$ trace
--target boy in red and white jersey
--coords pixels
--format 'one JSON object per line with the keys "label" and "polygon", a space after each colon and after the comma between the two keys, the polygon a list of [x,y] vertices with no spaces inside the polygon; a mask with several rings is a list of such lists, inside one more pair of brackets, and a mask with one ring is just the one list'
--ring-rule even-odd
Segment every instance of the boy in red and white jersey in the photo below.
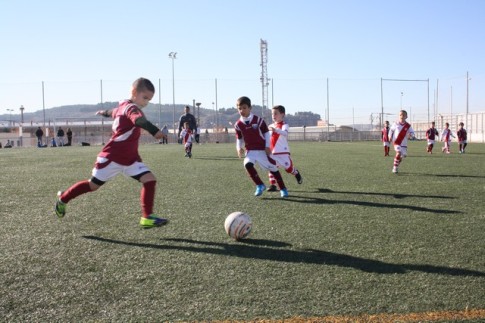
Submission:
{"label": "boy in red and white jersey", "polygon": [[382,130],[381,133],[381,139],[383,143],[384,149],[384,156],[389,156],[390,149],[390,145],[389,132],[389,121],[385,121],[385,126]]}
{"label": "boy in red and white jersey", "polygon": [[445,127],[442,132],[441,137],[441,141],[445,142],[444,143],[444,145],[442,149],[442,152],[449,154],[451,153],[450,149],[451,141],[451,137],[455,138],[455,136],[454,136],[449,128],[449,123],[445,123]]}
{"label": "boy in red and white jersey", "polygon": [[426,131],[427,145],[427,152],[430,154],[432,154],[432,152],[436,138],[439,134],[437,129],[435,128],[435,124],[434,120],[431,124],[431,127]]}
{"label": "boy in red and white jersey", "polygon": [[113,118],[112,135],[109,141],[98,155],[92,173],[92,177],[88,180],[79,181],[63,192],[58,192],[55,207],[56,215],[60,218],[65,216],[67,202],[83,194],[95,191],[105,183],[120,174],[130,177],[143,184],[140,195],[142,214],[139,223],[141,227],[146,228],[158,227],[165,224],[169,221],[153,214],[153,209],[156,184],[156,178],[150,170],[143,162],[138,152],[139,140],[141,133],[141,129],[146,129],[156,140],[166,136],[157,127],[147,120],[141,109],[145,107],[153,97],[155,92],[154,86],[150,80],[143,78],[139,78],[132,84],[131,98],[120,102],[118,107],[112,110],[97,111],[97,115]]}
{"label": "boy in red and white jersey", "polygon": [[192,156],[191,149],[192,151],[192,145],[193,133],[191,129],[190,130],[190,126],[189,122],[184,122],[184,127],[181,132],[180,134],[180,138],[181,138],[184,145],[185,153],[186,151],[185,157],[191,158]]}
{"label": "boy in red and white jersey", "polygon": [[[285,109],[283,105],[278,105],[272,108],[272,115],[273,123],[268,127],[271,135],[270,140],[270,147],[273,159],[276,163],[278,167],[283,167],[287,173],[294,175],[299,185],[302,184],[303,179],[300,173],[294,165],[290,155],[290,151],[287,136],[288,138],[289,125],[284,121],[285,113]],[[268,187],[268,191],[277,191],[276,180],[271,172],[269,172],[269,178],[270,186]]]}
{"label": "boy in red and white jersey", "polygon": [[459,131],[458,129],[457,134],[459,145],[460,154],[461,153],[465,153],[465,149],[467,145],[467,132],[464,128],[464,124],[465,123],[461,122],[459,124]]}
{"label": "boy in red and white jersey", "polygon": [[280,189],[280,195],[284,198],[288,197],[288,193],[275,161],[270,156],[271,152],[270,147],[270,133],[268,128],[263,119],[251,113],[251,100],[247,97],[243,96],[238,99],[236,104],[240,117],[234,126],[236,131],[236,143],[237,153],[240,159],[244,156],[244,166],[248,175],[256,185],[255,196],[261,196],[266,187],[259,176],[255,167],[256,162],[262,168],[272,173]]}
{"label": "boy in red and white jersey", "polygon": [[398,173],[398,168],[403,158],[407,156],[407,142],[408,138],[414,138],[414,131],[409,123],[406,122],[407,117],[407,113],[405,110],[401,110],[399,114],[399,120],[394,123],[391,127],[389,131],[389,138],[393,143],[396,153],[393,166],[392,173]]}

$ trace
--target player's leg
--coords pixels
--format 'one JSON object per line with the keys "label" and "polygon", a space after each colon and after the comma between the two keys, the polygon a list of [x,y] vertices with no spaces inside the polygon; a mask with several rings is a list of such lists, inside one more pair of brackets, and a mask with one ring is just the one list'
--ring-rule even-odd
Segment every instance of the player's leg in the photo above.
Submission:
{"label": "player's leg", "polygon": [[268,191],[276,191],[278,190],[276,186],[276,180],[271,172],[268,172],[269,184],[270,184],[267,190]]}
{"label": "player's leg", "polygon": [[244,168],[245,168],[248,175],[255,184],[256,186],[255,196],[260,196],[266,188],[266,187],[260,177],[255,167],[255,163],[256,163],[258,159],[258,155],[262,152],[264,153],[264,151],[254,151],[254,150],[248,152],[244,160]]}
{"label": "player's leg", "polygon": [[303,180],[303,179],[300,172],[294,165],[290,156],[289,155],[287,156],[289,167],[285,168],[285,171],[290,174],[294,175],[296,179],[298,184],[302,184]]}
{"label": "player's leg", "polygon": [[140,226],[144,228],[151,228],[160,226],[164,225],[168,223],[167,219],[157,217],[153,212],[154,203],[156,190],[156,185],[157,181],[156,178],[150,170],[142,162],[137,162],[130,166],[130,170],[126,170],[128,175],[138,168],[141,172],[135,175],[131,175],[131,177],[143,184],[142,185],[140,196],[140,201],[142,212],[142,216],[140,219]]}
{"label": "player's leg", "polygon": [[277,183],[280,190],[281,197],[288,197],[288,192],[280,172],[279,171],[276,163],[274,159],[269,156],[266,155],[264,151],[263,150],[264,156],[262,153],[259,157],[261,158],[257,161],[261,166],[263,168],[269,171],[274,177]]}
{"label": "player's leg", "polygon": [[59,191],[57,194],[57,198],[55,208],[56,215],[61,218],[66,214],[66,204],[71,200],[83,194],[95,191],[107,181],[118,174],[121,170],[120,165],[111,162],[105,158],[98,157],[92,172],[92,176],[90,180],[79,181],[64,191]]}
{"label": "player's leg", "polygon": [[402,149],[401,146],[395,146],[396,155],[395,155],[393,163],[393,167],[392,172],[394,173],[398,173],[398,168],[402,160],[402,152],[401,154]]}

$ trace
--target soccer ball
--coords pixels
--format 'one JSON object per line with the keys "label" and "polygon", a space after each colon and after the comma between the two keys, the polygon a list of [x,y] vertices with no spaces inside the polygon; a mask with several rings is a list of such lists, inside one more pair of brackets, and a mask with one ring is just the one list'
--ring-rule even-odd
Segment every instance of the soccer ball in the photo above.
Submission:
{"label": "soccer ball", "polygon": [[236,240],[244,239],[250,234],[252,227],[252,222],[250,217],[247,213],[241,212],[234,212],[229,214],[226,219],[224,225],[225,230],[228,235],[232,238]]}

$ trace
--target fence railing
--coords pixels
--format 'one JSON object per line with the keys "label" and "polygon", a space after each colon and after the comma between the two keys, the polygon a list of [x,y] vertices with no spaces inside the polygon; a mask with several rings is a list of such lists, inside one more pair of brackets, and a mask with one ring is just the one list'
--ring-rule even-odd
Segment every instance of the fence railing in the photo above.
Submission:
{"label": "fence railing", "polygon": [[[101,122],[87,118],[84,120],[66,120],[50,123],[44,130],[43,145],[52,146],[52,139],[56,140],[57,127],[61,125],[65,131],[69,126],[73,133],[72,145],[82,145],[83,143],[93,145],[101,145],[107,142],[111,135],[111,121]],[[351,127],[324,126],[322,127],[292,127],[288,136],[289,141],[314,141],[318,142],[337,141],[381,141],[381,129],[376,129],[365,131],[359,131]],[[444,128],[444,123],[449,123],[451,131],[456,134],[460,122],[464,122],[468,135],[468,142],[485,143],[485,112],[469,114],[441,115],[435,120],[438,131]],[[37,125],[26,124],[21,127],[17,124],[13,124],[8,127],[4,127],[0,133],[0,142],[4,146],[8,141],[15,147],[37,147],[37,140],[35,133]],[[228,143],[235,142],[234,128],[218,132],[213,129],[202,129],[200,136],[200,143]],[[427,122],[413,121],[412,125],[417,139],[424,140],[426,131],[430,126]],[[140,142],[144,144],[156,142],[151,135],[143,130]],[[169,133],[168,144],[179,142],[175,134]]]}

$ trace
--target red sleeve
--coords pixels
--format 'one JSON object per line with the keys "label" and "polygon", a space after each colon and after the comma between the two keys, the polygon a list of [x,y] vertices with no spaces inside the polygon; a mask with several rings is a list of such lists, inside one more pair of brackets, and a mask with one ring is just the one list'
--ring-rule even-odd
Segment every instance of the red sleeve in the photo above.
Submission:
{"label": "red sleeve", "polygon": [[144,114],[141,109],[136,106],[137,105],[131,105],[126,111],[126,116],[135,124],[136,119],[137,119],[144,116]]}

